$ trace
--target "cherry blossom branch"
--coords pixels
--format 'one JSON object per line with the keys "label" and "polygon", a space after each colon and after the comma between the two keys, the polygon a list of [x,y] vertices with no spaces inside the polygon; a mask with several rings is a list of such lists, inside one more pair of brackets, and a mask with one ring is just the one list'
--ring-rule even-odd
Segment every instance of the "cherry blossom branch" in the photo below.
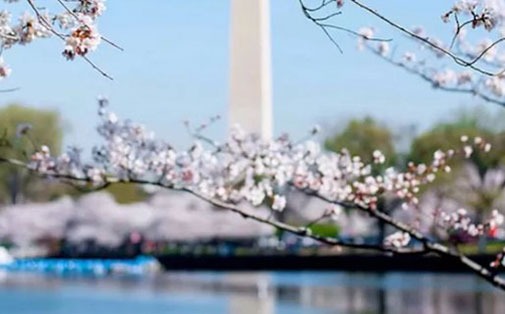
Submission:
{"label": "cherry blossom branch", "polygon": [[[208,197],[192,189],[168,187],[158,182],[145,181],[136,179],[130,180],[122,180],[115,178],[108,178],[106,183],[96,189],[104,188],[111,184],[121,183],[142,184],[150,184],[169,189],[187,192],[201,199],[218,208],[225,209],[240,215],[245,219],[251,219],[257,222],[266,224],[286,232],[296,235],[312,239],[326,245],[376,251],[388,253],[394,255],[424,255],[430,253],[435,253],[442,257],[447,257],[452,260],[457,261],[466,266],[475,273],[498,288],[505,290],[505,282],[503,278],[499,277],[488,269],[462,254],[458,252],[452,251],[444,245],[432,241],[413,228],[406,225],[386,214],[377,210],[340,202],[335,202],[321,196],[318,197],[330,203],[351,208],[358,209],[399,230],[408,234],[423,244],[422,249],[401,248],[390,246],[366,244],[359,244],[350,242],[342,241],[336,238],[326,237],[312,233],[308,227],[298,227],[281,222],[259,216],[250,212],[242,210],[239,206]],[[22,161],[0,157],[0,162],[4,162],[29,169],[28,165]],[[81,181],[82,182],[92,183],[91,178],[79,178],[56,174],[52,174],[51,177]],[[327,216],[326,212],[323,217]]]}
{"label": "cherry blossom branch", "polygon": [[344,241],[342,241],[336,238],[322,236],[312,233],[308,227],[297,227],[281,222],[265,218],[259,216],[245,211],[239,208],[238,206],[230,204],[214,199],[209,198],[196,191],[185,189],[183,190],[219,208],[229,210],[240,215],[246,219],[251,219],[255,221],[269,225],[283,231],[300,236],[312,239],[325,244],[333,246],[345,247],[349,248],[367,250],[377,251],[389,253],[394,255],[405,254],[424,254],[425,250],[389,247],[381,245],[365,244],[361,244]]}
{"label": "cherry blossom branch", "polygon": [[[410,65],[414,63],[407,54],[407,58],[403,61],[394,60],[392,56],[389,56],[377,49],[370,46],[367,46],[372,53],[393,66],[400,68],[411,74],[415,75],[427,82],[434,88],[444,91],[457,93],[468,94],[479,98],[487,102],[503,106],[505,106],[505,99],[501,99],[495,98],[481,91],[479,88],[478,82],[470,87],[461,87],[461,85],[467,85],[471,83],[469,74],[465,72],[461,73],[459,78],[451,72],[446,72],[445,76],[443,71],[438,71],[435,69],[425,69],[425,71]],[[455,78],[456,83],[461,82],[459,85],[452,86],[448,86],[449,81],[453,81]],[[421,67],[423,66],[422,62],[416,63]],[[431,71],[431,75],[427,73]]]}
{"label": "cherry blossom branch", "polygon": [[27,0],[27,2],[37,17],[38,20],[41,24],[44,27],[49,31],[59,38],[64,41],[65,39],[64,35],[63,35],[58,32],[52,27],[50,22],[44,17],[34,3],[33,0]]}
{"label": "cherry blossom branch", "polygon": [[497,72],[492,72],[488,71],[474,65],[486,54],[486,52],[490,49],[505,39],[504,37],[494,42],[486,48],[484,52],[472,60],[466,60],[447,49],[431,41],[427,38],[423,37],[416,33],[404,27],[388,18],[377,11],[357,0],[348,0],[360,8],[373,15],[380,19],[382,21],[405,34],[410,37],[439,52],[449,57],[457,64],[461,66],[470,68],[482,74],[490,76],[496,76],[502,74],[505,69],[503,69]]}
{"label": "cherry blossom branch", "polygon": [[[152,185],[167,189],[186,192],[195,196],[218,208],[225,209],[240,215],[245,219],[251,219],[257,222],[266,224],[286,232],[311,239],[327,245],[351,248],[356,249],[378,251],[388,253],[395,255],[402,254],[424,254],[426,250],[403,248],[389,247],[381,245],[366,244],[354,243],[340,240],[336,238],[320,236],[311,232],[310,226],[300,227],[295,226],[260,216],[242,209],[239,206],[208,197],[197,191],[187,188],[176,188],[172,186],[167,186],[157,181],[150,181],[135,179],[120,179],[112,177],[108,177],[101,185],[88,189],[82,189],[80,185],[72,184],[76,182],[93,184],[93,180],[88,177],[77,177],[55,173],[45,175],[46,176],[63,180],[82,191],[90,192],[103,189],[111,185],[120,183],[133,184]],[[0,157],[0,163],[5,163],[24,168],[36,173],[29,165],[22,161],[15,159]],[[325,217],[325,213],[321,219]]]}
{"label": "cherry blossom branch", "polygon": [[[494,92],[501,93],[502,89],[505,91],[504,73],[505,69],[505,62],[494,63],[493,67],[497,67],[498,71],[487,70],[477,64],[489,64],[488,58],[496,49],[498,45],[505,41],[505,36],[490,42],[479,44],[477,50],[467,51],[464,48],[462,53],[451,50],[457,41],[458,50],[462,50],[461,43],[463,35],[463,31],[467,27],[477,28],[482,27],[489,31],[505,25],[505,15],[501,13],[505,8],[497,7],[490,8],[486,5],[464,0],[459,1],[446,13],[442,15],[443,22],[448,22],[452,14],[457,26],[448,49],[442,42],[426,36],[419,30],[410,30],[382,14],[377,10],[358,0],[348,0],[353,4],[365,12],[374,16],[383,22],[404,34],[409,38],[419,43],[440,58],[444,56],[451,58],[454,63],[465,68],[469,68],[478,74],[489,77],[498,78],[491,81],[486,81],[486,85],[490,85],[490,89]],[[358,37],[361,45],[366,41],[377,40],[386,47],[385,40],[373,38],[373,31],[365,29],[355,32],[332,22],[334,17],[341,14],[344,0],[323,0],[319,5],[312,7],[305,5],[303,0],[299,0],[305,16],[323,30],[325,34],[336,47],[342,52],[341,47],[329,31],[333,29],[349,33]],[[442,90],[472,94],[479,96],[483,100],[495,103],[502,103],[471,88],[453,88],[441,87]],[[459,14],[469,15],[470,19],[460,23]],[[425,79],[430,78],[423,75]]]}
{"label": "cherry blossom branch", "polygon": [[[68,41],[66,37],[58,32],[53,28],[51,24],[40,12],[38,8],[34,4],[33,0],[26,0],[36,15],[38,20],[46,29],[65,42]],[[78,53],[91,67],[103,76],[113,81],[113,78],[88,58],[85,53]],[[72,17],[76,19],[77,23],[81,23],[80,19],[65,5],[59,0],[57,1],[63,5],[66,11],[70,12]],[[83,24],[85,28],[90,28],[90,25]],[[72,56],[68,58],[73,58]],[[99,36],[102,38],[104,37]]]}
{"label": "cherry blossom branch", "polygon": [[[75,19],[77,23],[80,23],[80,18],[67,6],[63,0],[57,0],[60,5]],[[101,39],[115,48],[121,51],[124,51],[124,49],[120,46],[112,41],[101,35]]]}
{"label": "cherry blossom branch", "polygon": [[[55,1],[62,8],[63,12],[49,14],[47,10],[37,7],[38,2],[31,0],[21,1],[1,0],[10,4],[15,3],[24,3],[33,13],[25,13],[19,17],[19,22],[12,22],[11,12],[4,10],[0,11],[0,54],[16,45],[26,45],[40,38],[58,37],[65,45],[62,54],[68,60],[72,60],[76,57],[81,57],[95,70],[108,79],[113,78],[89,59],[89,53],[95,50],[102,41],[107,43],[119,50],[124,50],[120,46],[100,34],[97,29],[96,20],[101,16],[105,9],[104,0],[81,0],[71,1],[72,6],[68,5],[68,1],[59,0]],[[0,79],[7,77],[12,71],[0,57]]]}
{"label": "cherry blossom branch", "polygon": [[466,256],[458,252],[455,252],[444,246],[438,243],[427,243],[426,247],[428,251],[436,253],[440,256],[449,258],[466,266],[480,277],[490,283],[494,286],[503,290],[505,290],[505,280],[494,272],[483,266]]}
{"label": "cherry blossom branch", "polygon": [[[82,178],[54,173],[45,175],[49,177],[63,180],[79,190],[87,192],[96,191],[106,188],[111,185],[120,183],[125,184],[132,184],[151,185],[167,189],[189,193],[202,200],[218,208],[225,209],[240,215],[245,219],[251,219],[257,222],[266,224],[283,231],[296,235],[312,239],[321,243],[328,245],[355,249],[376,251],[388,253],[395,255],[402,254],[425,254],[424,250],[405,248],[388,247],[381,245],[355,243],[340,240],[336,238],[327,237],[312,233],[308,226],[300,227],[263,217],[242,209],[237,205],[228,203],[212,198],[208,197],[197,191],[187,188],[177,188],[172,186],[168,186],[156,181],[150,181],[135,179],[120,179],[111,177],[107,178],[105,182],[98,186],[87,189],[82,189],[81,185],[72,184],[76,182],[93,184],[92,178]],[[11,165],[18,166],[33,171],[25,162],[15,159],[6,158],[0,157],[0,163],[6,163]]]}
{"label": "cherry blossom branch", "polygon": [[434,253],[441,257],[446,257],[464,265],[473,272],[496,287],[505,290],[505,279],[499,276],[494,272],[461,253],[450,249],[440,243],[431,240],[413,228],[393,218],[389,215],[376,209],[368,208],[351,204],[344,204],[340,202],[336,202],[321,196],[317,197],[327,202],[341,206],[349,206],[372,216],[417,240],[422,243],[423,247],[421,250],[424,254]]}
{"label": "cherry blossom branch", "polygon": [[[442,15],[442,21],[448,23],[453,16],[455,24],[455,30],[448,46],[442,41],[427,35],[421,26],[411,30],[403,26],[359,0],[349,0],[349,2],[365,12],[374,16],[391,27],[405,35],[418,45],[416,53],[431,54],[434,60],[423,57],[421,62],[415,62],[416,54],[412,52],[405,52],[405,61],[395,60],[393,56],[389,56],[389,41],[375,38],[375,30],[370,27],[364,27],[356,32],[341,26],[335,17],[342,14],[345,0],[323,0],[317,5],[312,7],[305,4],[303,0],[299,0],[304,15],[311,21],[323,30],[325,34],[338,49],[343,51],[329,30],[343,31],[358,37],[358,49],[365,46],[391,64],[407,71],[430,83],[433,87],[444,91],[462,93],[478,97],[482,100],[502,106],[505,102],[505,58],[502,51],[497,49],[505,40],[505,4],[500,2],[481,2],[466,0],[457,0],[450,10]],[[474,43],[465,36],[467,29],[475,29],[482,29],[488,32],[495,31],[500,34],[499,38],[492,40],[484,37],[480,42]],[[445,57],[450,58],[456,69],[452,69],[440,62]],[[374,40],[378,41],[376,48],[372,48]]]}
{"label": "cherry blossom branch", "polygon": [[[373,152],[373,163],[365,164],[358,156],[352,156],[345,150],[335,153],[321,151],[320,146],[311,140],[301,141],[291,141],[287,135],[268,142],[253,134],[248,134],[238,129],[231,130],[228,140],[221,144],[213,144],[208,150],[198,140],[187,150],[177,151],[168,143],[158,140],[144,126],[120,119],[107,109],[107,101],[102,99],[99,103],[99,114],[101,121],[97,129],[100,136],[105,139],[105,144],[93,147],[93,161],[83,162],[80,149],[72,148],[60,156],[52,156],[49,149],[43,146],[26,162],[4,158],[0,161],[26,168],[40,175],[59,179],[90,190],[104,188],[111,184],[122,183],[145,184],[190,193],[216,207],[229,210],[242,216],[273,227],[329,245],[384,252],[391,254],[423,254],[431,252],[458,257],[460,253],[451,251],[441,244],[431,240],[417,229],[393,218],[378,208],[379,199],[390,194],[399,199],[406,210],[417,206],[420,187],[433,181],[439,172],[450,172],[449,160],[457,157],[468,158],[476,151],[488,152],[491,146],[479,136],[471,140],[467,137],[461,137],[461,148],[434,152],[431,164],[409,164],[405,172],[390,167],[380,174],[372,174],[374,167],[379,167],[387,160],[380,151]],[[282,211],[286,206],[285,192],[293,187],[305,193],[325,200],[332,205],[362,211],[372,218],[395,228],[398,232],[391,234],[380,244],[358,244],[312,233],[311,226],[330,215],[337,214],[337,207],[331,207],[317,219],[304,226],[296,226],[272,219],[272,215],[265,217],[243,208],[242,204],[271,207],[272,213]],[[451,228],[464,232],[473,237],[482,236],[489,228],[502,224],[505,218],[496,211],[486,224],[473,225],[460,211],[444,217],[444,224]],[[500,286],[489,270],[478,269],[480,275]],[[421,243],[422,248],[408,248],[411,238]],[[206,128],[205,124],[190,132],[198,135]],[[477,269],[470,261],[461,258],[472,270]]]}

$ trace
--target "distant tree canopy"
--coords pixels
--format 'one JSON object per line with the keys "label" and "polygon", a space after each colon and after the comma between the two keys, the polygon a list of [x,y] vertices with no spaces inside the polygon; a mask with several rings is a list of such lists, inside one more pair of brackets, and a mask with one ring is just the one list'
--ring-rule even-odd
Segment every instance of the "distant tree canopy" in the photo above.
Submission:
{"label": "distant tree canopy", "polygon": [[473,154],[470,160],[478,169],[482,176],[487,170],[504,164],[505,160],[505,131],[497,129],[497,124],[492,121],[493,119],[486,112],[462,112],[460,115],[455,117],[452,121],[437,124],[429,130],[421,134],[412,141],[410,152],[408,160],[418,163],[432,160],[434,152],[439,149],[446,150],[453,148],[459,144],[462,136],[467,135],[470,141],[474,141],[475,137],[480,137],[485,139],[492,144],[492,148],[491,152],[485,154],[479,153]]}
{"label": "distant tree canopy", "polygon": [[[58,111],[36,109],[16,104],[13,104],[0,109],[0,156],[24,160],[43,144],[49,147],[53,153],[59,154],[62,148],[63,124]],[[23,200],[38,201],[46,201],[54,199],[64,194],[68,194],[72,196],[81,196],[82,192],[60,182],[53,182],[49,185],[47,180],[43,180],[38,176],[30,175],[26,170],[3,164],[0,168],[0,203],[15,203]],[[137,185],[124,184],[112,185],[106,189],[119,203],[132,203],[145,200],[147,196]]]}
{"label": "distant tree canopy", "polygon": [[[24,160],[33,153],[36,148],[43,144],[48,146],[52,152],[58,153],[61,151],[63,131],[62,121],[57,111],[36,109],[14,104],[0,109],[0,155],[4,157],[20,159]],[[52,191],[47,188],[47,180],[43,185],[37,176],[30,175],[26,170],[11,166],[3,165],[0,169],[0,202],[5,203],[14,203],[20,200],[23,195],[28,195],[32,198],[44,200],[52,197]]]}
{"label": "distant tree canopy", "polygon": [[337,152],[344,148],[348,149],[351,154],[361,156],[366,163],[370,163],[373,159],[373,151],[379,150],[388,157],[385,164],[389,166],[396,164],[397,159],[392,132],[387,127],[379,125],[373,118],[367,117],[361,120],[355,119],[350,121],[344,130],[325,140],[325,147],[329,150]]}
{"label": "distant tree canopy", "polygon": [[[31,154],[34,149],[33,145],[39,146],[43,144],[48,146],[51,150],[58,154],[61,150],[63,132],[63,128],[60,116],[57,111],[31,108],[15,104],[0,109],[0,130],[4,138],[8,140],[13,149],[4,146],[0,148],[3,156],[10,156],[22,158],[21,154],[26,153]],[[25,132],[27,136],[20,136],[23,134],[17,134],[21,126],[28,126]]]}
{"label": "distant tree canopy", "polygon": [[139,185],[132,184],[122,183],[121,184],[117,184],[107,187],[105,191],[106,191],[112,195],[117,203],[122,204],[127,204],[145,201],[148,197],[148,193],[144,192]]}

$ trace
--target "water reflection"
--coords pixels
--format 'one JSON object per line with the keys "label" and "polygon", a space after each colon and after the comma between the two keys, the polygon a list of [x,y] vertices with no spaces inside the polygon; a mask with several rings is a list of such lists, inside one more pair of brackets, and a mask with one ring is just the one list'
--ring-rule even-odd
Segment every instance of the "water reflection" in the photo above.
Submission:
{"label": "water reflection", "polygon": [[[3,275],[0,290],[0,304],[12,314],[34,313],[34,309],[45,309],[42,313],[52,314],[67,313],[79,314],[89,313],[89,309],[78,305],[93,302],[93,314],[108,313],[122,305],[120,313],[128,314],[191,313],[290,314],[309,313],[334,313],[449,314],[473,313],[478,314],[505,314],[505,299],[501,293],[472,275],[407,274],[293,273],[276,273],[170,273],[149,277],[75,278],[61,278],[42,276],[15,274]],[[17,305],[16,300],[23,302],[24,306]]]}

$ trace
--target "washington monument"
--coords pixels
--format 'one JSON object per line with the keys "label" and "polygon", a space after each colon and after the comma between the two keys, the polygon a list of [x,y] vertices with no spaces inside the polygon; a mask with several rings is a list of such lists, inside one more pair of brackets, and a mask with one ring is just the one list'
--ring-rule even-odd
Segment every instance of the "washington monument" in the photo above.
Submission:
{"label": "washington monument", "polygon": [[247,131],[260,134],[263,138],[268,139],[272,137],[272,85],[271,62],[270,15],[269,0],[231,0],[231,24],[230,45],[231,49],[230,78],[229,118],[230,125],[238,124]]}

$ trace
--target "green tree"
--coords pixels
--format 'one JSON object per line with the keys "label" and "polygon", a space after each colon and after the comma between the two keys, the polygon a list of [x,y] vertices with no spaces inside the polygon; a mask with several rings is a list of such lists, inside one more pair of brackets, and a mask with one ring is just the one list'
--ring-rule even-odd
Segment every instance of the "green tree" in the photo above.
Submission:
{"label": "green tree", "polygon": [[[62,137],[63,130],[62,121],[57,111],[36,109],[14,104],[0,109],[0,131],[1,137],[0,156],[10,158],[26,160],[42,143],[50,148],[52,152],[59,153],[61,149]],[[40,199],[50,199],[54,197],[55,191],[49,188],[47,181],[43,184],[39,177],[31,175],[24,169],[8,165],[2,165],[0,168],[0,202],[7,203],[17,203],[21,198]]]}
{"label": "green tree", "polygon": [[121,183],[113,185],[106,188],[106,191],[111,194],[118,203],[123,204],[127,204],[140,202],[144,201],[148,198],[148,194],[138,185],[125,183]]}
{"label": "green tree", "polygon": [[355,119],[350,121],[344,130],[325,140],[325,145],[326,149],[337,152],[344,148],[348,149],[351,154],[360,156],[364,162],[368,163],[373,160],[373,151],[380,150],[386,157],[386,166],[394,165],[397,159],[392,132],[386,127],[379,125],[373,118],[367,117],[361,120]]}
{"label": "green tree", "polygon": [[[476,137],[480,137],[491,143],[493,148],[489,153],[483,153],[477,152],[471,156],[470,162],[474,163],[477,167],[480,175],[483,176],[487,170],[503,164],[505,160],[505,132],[497,130],[495,123],[489,123],[490,119],[487,113],[480,111],[463,111],[451,121],[437,124],[431,129],[423,133],[412,141],[411,147],[408,160],[418,163],[429,163],[433,158],[434,152],[439,149],[444,150],[457,148],[461,146],[461,137],[464,135],[468,136],[471,142]],[[460,165],[463,159],[452,161],[456,166]]]}

